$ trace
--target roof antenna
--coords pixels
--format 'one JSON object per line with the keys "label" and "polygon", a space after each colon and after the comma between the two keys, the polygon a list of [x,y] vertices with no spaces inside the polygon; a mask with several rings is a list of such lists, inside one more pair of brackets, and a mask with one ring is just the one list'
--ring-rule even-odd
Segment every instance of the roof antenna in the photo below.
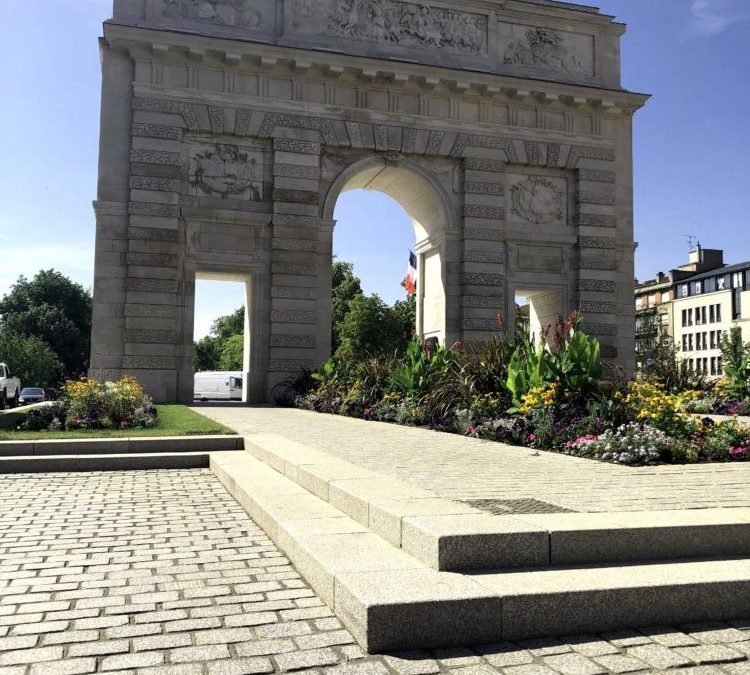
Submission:
{"label": "roof antenna", "polygon": [[683,237],[687,239],[688,245],[691,252],[696,249],[697,238],[694,234],[690,233],[692,234],[686,234],[682,235]]}

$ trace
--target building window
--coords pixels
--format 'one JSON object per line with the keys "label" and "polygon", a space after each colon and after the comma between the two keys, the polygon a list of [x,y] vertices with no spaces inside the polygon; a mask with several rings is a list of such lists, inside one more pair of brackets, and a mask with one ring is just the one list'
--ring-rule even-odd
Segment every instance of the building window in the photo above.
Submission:
{"label": "building window", "polygon": [[717,361],[717,375],[723,375],[723,358],[718,356]]}
{"label": "building window", "polygon": [[720,292],[721,291],[725,290],[725,285],[726,281],[724,276],[717,278],[717,288]]}
{"label": "building window", "polygon": [[682,310],[682,326],[685,327],[688,325],[687,322],[687,310]]}
{"label": "building window", "polygon": [[704,305],[701,309],[701,318],[702,324],[706,324],[707,322],[707,309]]}
{"label": "building window", "polygon": [[716,306],[712,305],[709,308],[709,317],[710,323],[715,323],[715,307]]}
{"label": "building window", "polygon": [[691,333],[688,337],[688,351],[693,351],[693,336]]}
{"label": "building window", "polygon": [[691,326],[693,325],[693,309],[691,308],[689,309],[688,310],[688,325]]}
{"label": "building window", "polygon": [[698,281],[696,282],[695,283],[695,295],[699,295],[703,293],[703,283],[702,281]]}
{"label": "building window", "polygon": [[711,366],[710,365],[711,369],[710,374],[713,376],[717,375],[716,367],[717,365],[717,361],[716,357],[712,357],[710,362]]}
{"label": "building window", "polygon": [[743,288],[744,285],[743,274],[740,272],[733,274],[732,281],[732,287],[736,289],[739,288]]}
{"label": "building window", "polygon": [[716,342],[716,332],[711,330],[710,335],[710,345],[711,349],[715,349],[717,345]]}
{"label": "building window", "polygon": [[689,295],[689,287],[686,283],[681,286],[680,295],[682,297],[688,297]]}
{"label": "building window", "polygon": [[721,304],[717,304],[716,307],[716,321],[720,323],[722,320],[722,308]]}

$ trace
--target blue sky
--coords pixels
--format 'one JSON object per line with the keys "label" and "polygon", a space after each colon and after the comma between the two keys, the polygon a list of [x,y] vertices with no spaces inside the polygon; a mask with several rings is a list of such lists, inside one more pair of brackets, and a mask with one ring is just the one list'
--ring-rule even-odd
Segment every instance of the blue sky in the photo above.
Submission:
{"label": "blue sky", "polygon": [[[600,0],[601,9],[630,25],[623,42],[623,79],[625,87],[655,96],[635,120],[635,162],[637,273],[643,279],[684,262],[688,249],[685,234],[695,234],[706,247],[725,248],[728,261],[750,260],[750,133],[747,125],[750,118],[750,0]],[[94,219],[91,205],[96,189],[100,75],[97,38],[101,33],[101,22],[111,14],[111,0],[0,0],[0,61],[4,64],[0,113],[0,252],[0,295],[4,294],[20,274],[31,276],[41,268],[55,267],[89,287],[93,277]],[[406,270],[408,252],[414,238],[409,219],[391,199],[373,193],[352,192],[339,199],[334,250],[340,258],[354,262],[366,289],[391,301],[403,295],[399,284]],[[232,310],[242,302],[240,290],[207,283],[198,289],[197,333],[205,333],[214,317]]]}

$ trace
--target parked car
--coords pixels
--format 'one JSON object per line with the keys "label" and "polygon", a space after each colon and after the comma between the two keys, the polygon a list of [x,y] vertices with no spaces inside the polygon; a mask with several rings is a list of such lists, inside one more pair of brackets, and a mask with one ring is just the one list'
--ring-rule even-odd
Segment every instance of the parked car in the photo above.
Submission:
{"label": "parked car", "polygon": [[0,410],[16,407],[19,401],[21,388],[21,383],[19,379],[12,376],[9,366],[4,363],[0,363]]}
{"label": "parked car", "polygon": [[23,405],[28,405],[36,403],[44,402],[48,400],[44,389],[40,388],[23,388],[20,394],[19,403]]}
{"label": "parked car", "polygon": [[203,401],[214,400],[236,400],[241,401],[243,396],[243,374],[240,372],[204,372],[195,374],[194,383],[194,399]]}

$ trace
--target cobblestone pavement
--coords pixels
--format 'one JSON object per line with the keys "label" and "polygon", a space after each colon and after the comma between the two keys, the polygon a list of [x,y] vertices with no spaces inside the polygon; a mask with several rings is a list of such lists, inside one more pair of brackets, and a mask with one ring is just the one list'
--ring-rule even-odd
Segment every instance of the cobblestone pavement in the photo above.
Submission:
{"label": "cobblestone pavement", "polygon": [[428,675],[439,672],[460,675],[596,675],[600,673],[658,672],[738,675],[750,672],[750,621],[530,642],[519,645],[502,644],[476,649],[456,649],[373,657],[364,655],[328,608],[320,601],[282,555],[207,470],[0,476],[0,675],[72,675],[99,672],[136,675],[248,675],[300,670],[317,675]]}
{"label": "cobblestone pavement", "polygon": [[241,433],[276,433],[357,464],[433,491],[441,496],[457,500],[492,499],[509,500],[536,499],[570,510],[584,512],[635,511],[733,507],[750,507],[750,463],[629,468],[426,430],[286,409],[230,407],[201,407],[200,412],[224,423]]}

